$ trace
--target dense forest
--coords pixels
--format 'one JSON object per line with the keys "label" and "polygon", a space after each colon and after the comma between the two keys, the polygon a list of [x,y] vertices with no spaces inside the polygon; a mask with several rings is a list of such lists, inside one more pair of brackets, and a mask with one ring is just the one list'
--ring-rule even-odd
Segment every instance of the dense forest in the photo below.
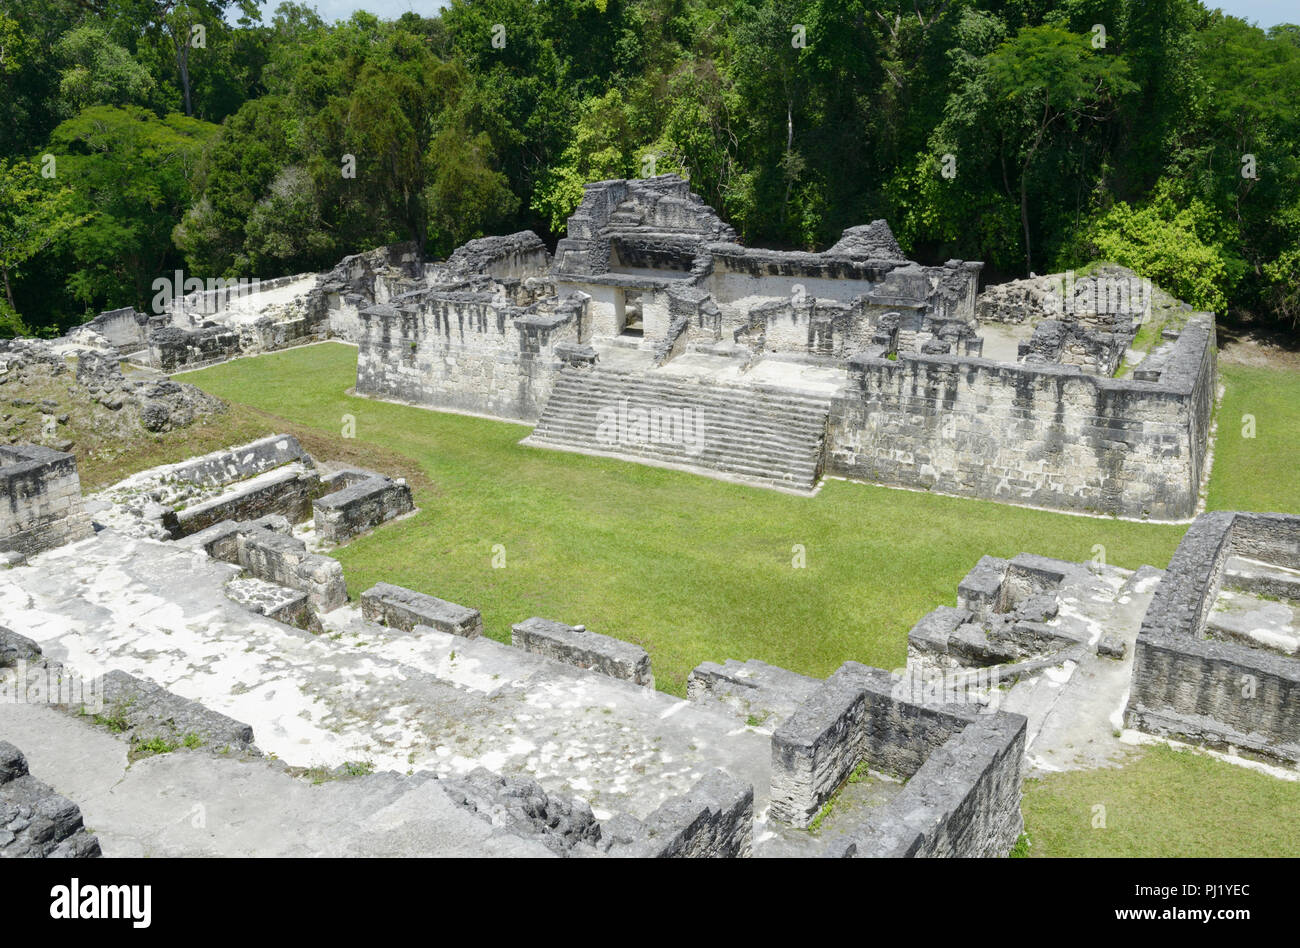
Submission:
{"label": "dense forest", "polygon": [[330,267],[343,255],[385,243],[414,239],[431,259],[478,235],[530,228],[553,240],[590,180],[678,172],[752,244],[813,249],[828,247],[845,227],[884,216],[912,257],[981,259],[993,279],[1048,272],[1106,259],[1132,266],[1198,307],[1289,328],[1300,320],[1300,25],[1263,30],[1188,0],[455,0],[435,16],[383,21],[364,12],[330,25],[305,4],[285,2],[263,23],[252,0],[0,0],[0,272],[0,333],[54,335],[106,308],[149,305],[153,278],[182,268],[187,276],[263,278]]}

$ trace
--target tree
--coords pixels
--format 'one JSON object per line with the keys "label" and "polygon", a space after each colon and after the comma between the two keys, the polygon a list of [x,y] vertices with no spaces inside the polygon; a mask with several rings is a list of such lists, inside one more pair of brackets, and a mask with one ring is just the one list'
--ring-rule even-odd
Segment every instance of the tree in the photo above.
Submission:
{"label": "tree", "polygon": [[93,106],[57,126],[51,138],[51,148],[57,152],[59,179],[75,192],[74,206],[92,218],[69,235],[74,267],[68,281],[76,298],[90,304],[145,306],[150,282],[174,255],[170,234],[175,222],[192,201],[192,179],[204,145],[216,135],[217,126],[174,114],[162,119],[138,107]]}
{"label": "tree", "polygon": [[1008,193],[1012,193],[1012,179],[1004,164],[1007,157],[1016,162],[1015,175],[1023,234],[1026,273],[1033,271],[1033,260],[1030,215],[1030,181],[1036,159],[1058,129],[1067,133],[1077,130],[1081,124],[1105,122],[1119,96],[1135,88],[1126,78],[1127,65],[1121,57],[1106,55],[1090,47],[1089,37],[1073,34],[1054,26],[1027,27],[985,58],[994,101],[1003,105],[1002,123],[1009,132],[1010,156],[1003,154],[1005,183]]}
{"label": "tree", "polygon": [[151,105],[156,86],[148,71],[133,58],[127,50],[113,42],[102,28],[96,25],[83,25],[65,34],[55,46],[56,56],[65,64],[59,84],[62,113],[69,116],[93,105]]}
{"label": "tree", "polygon": [[1194,307],[1222,314],[1227,310],[1229,296],[1242,274],[1241,262],[1215,236],[1219,230],[1214,210],[1198,200],[1185,201],[1177,199],[1170,182],[1158,184],[1156,199],[1137,209],[1122,201],[1092,223],[1089,236],[1093,257],[1129,267]]}
{"label": "tree", "polygon": [[89,215],[77,213],[74,207],[75,195],[70,188],[59,186],[51,180],[42,178],[36,166],[27,161],[0,159],[0,273],[3,277],[7,313],[0,315],[7,328],[16,332],[26,329],[17,314],[13,283],[27,262],[85,221]]}

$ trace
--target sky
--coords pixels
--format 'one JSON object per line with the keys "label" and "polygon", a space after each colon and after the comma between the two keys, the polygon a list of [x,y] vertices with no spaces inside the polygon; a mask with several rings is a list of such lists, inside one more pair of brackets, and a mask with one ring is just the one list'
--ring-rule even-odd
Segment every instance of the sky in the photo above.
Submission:
{"label": "sky", "polygon": [[[441,0],[303,0],[309,5],[314,6],[325,20],[347,19],[356,9],[364,9],[385,19],[396,18],[408,10],[430,16],[446,3]],[[1217,6],[1226,13],[1239,17],[1265,28],[1284,22],[1300,23],[1300,0],[1204,0],[1207,7]],[[263,22],[269,22],[271,13],[281,0],[262,0]]]}

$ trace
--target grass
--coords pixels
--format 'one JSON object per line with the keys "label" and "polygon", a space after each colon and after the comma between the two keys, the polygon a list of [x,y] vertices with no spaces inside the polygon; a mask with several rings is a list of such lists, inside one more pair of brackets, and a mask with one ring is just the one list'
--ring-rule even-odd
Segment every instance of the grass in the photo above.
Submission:
{"label": "grass", "polygon": [[[1300,473],[1295,469],[1300,456],[1300,373],[1277,369],[1224,364],[1219,371],[1226,390],[1219,413],[1212,474],[1207,499],[1208,509],[1300,513]],[[1249,429],[1249,415],[1253,420],[1253,438]]]}
{"label": "grass", "polygon": [[[259,409],[263,423],[312,436],[308,448],[323,458],[345,453],[380,471],[392,460],[420,474],[412,483],[419,514],[362,537],[336,551],[354,596],[382,579],[481,609],[487,635],[508,642],[510,625],[533,615],[562,620],[640,644],[651,653],[659,687],[684,696],[686,676],[701,660],[756,659],[822,677],[849,659],[889,669],[905,664],[907,631],[923,615],[940,604],[954,604],[957,583],[982,555],[1009,556],[1025,551],[1077,561],[1092,559],[1094,545],[1103,544],[1107,561],[1127,567],[1166,563],[1186,528],[1083,517],[833,480],[814,498],[802,498],[669,470],[518,446],[530,427],[347,396],[355,380],[355,349],[328,343],[229,363],[181,376],[223,398]],[[805,548],[806,568],[793,568],[795,544]],[[356,439],[342,438],[347,415],[355,420]]]}
{"label": "grass", "polygon": [[[754,658],[823,677],[848,658],[891,669],[905,661],[907,630],[929,609],[954,602],[957,583],[982,555],[1010,556],[1022,551],[1086,561],[1100,543],[1109,562],[1128,567],[1166,563],[1186,527],[1086,518],[831,480],[816,498],[800,498],[627,463],[519,447],[528,427],[346,396],[355,379],[355,350],[332,343],[232,362],[185,377],[233,403],[220,423],[190,435],[207,450],[276,431],[292,432],[319,458],[337,458],[408,477],[421,512],[337,549],[354,596],[381,579],[479,607],[489,636],[508,641],[510,624],[534,614],[574,622],[644,645],[652,654],[658,686],[682,696],[686,675],[699,661]],[[1157,746],[1134,753],[1124,767],[1065,773],[1027,782],[1023,807],[1027,829],[1013,855],[1300,855],[1300,821],[1278,818],[1300,807],[1300,786],[1199,755]],[[1226,386],[1208,502],[1212,509],[1300,510],[1300,480],[1293,469],[1300,450],[1300,374],[1225,364],[1220,373]],[[1240,418],[1255,415],[1255,438],[1241,438]],[[792,568],[793,545],[805,546],[807,568]],[[1106,807],[1106,829],[1092,829],[1095,804]],[[341,438],[347,415],[355,420],[357,439]],[[506,552],[503,569],[493,566],[497,544]],[[191,448],[168,448],[179,460]]]}
{"label": "grass", "polygon": [[[1300,782],[1282,780],[1195,753],[1156,745],[1137,753],[1121,768],[1066,772],[1026,781],[1022,809],[1029,839],[1028,856],[1197,857],[1300,856],[1300,821],[1293,816],[1300,808]],[[1094,828],[1097,806],[1104,807],[1105,828]]]}

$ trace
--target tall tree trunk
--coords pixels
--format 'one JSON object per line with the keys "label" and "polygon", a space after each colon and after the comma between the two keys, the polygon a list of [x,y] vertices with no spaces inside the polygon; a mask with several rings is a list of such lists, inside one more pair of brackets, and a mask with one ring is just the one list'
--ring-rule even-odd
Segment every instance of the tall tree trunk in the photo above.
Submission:
{"label": "tall tree trunk", "polygon": [[1022,171],[1020,186],[1020,210],[1025,243],[1026,271],[1027,276],[1033,274],[1030,234],[1030,228],[1027,203],[1027,169]]}
{"label": "tall tree trunk", "polygon": [[189,117],[193,116],[190,75],[188,65],[188,54],[190,47],[190,39],[187,35],[183,39],[178,56],[178,63],[183,91],[185,114]]}

